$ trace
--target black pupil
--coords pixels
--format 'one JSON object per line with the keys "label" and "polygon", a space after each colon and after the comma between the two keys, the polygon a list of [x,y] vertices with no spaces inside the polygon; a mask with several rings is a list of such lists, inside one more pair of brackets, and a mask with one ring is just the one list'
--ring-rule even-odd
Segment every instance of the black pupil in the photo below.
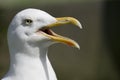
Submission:
{"label": "black pupil", "polygon": [[27,23],[32,23],[32,20],[26,20]]}

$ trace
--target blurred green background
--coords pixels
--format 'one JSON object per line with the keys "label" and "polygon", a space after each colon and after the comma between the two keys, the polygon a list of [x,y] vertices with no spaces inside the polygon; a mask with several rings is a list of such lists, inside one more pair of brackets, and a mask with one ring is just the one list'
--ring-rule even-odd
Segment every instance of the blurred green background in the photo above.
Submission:
{"label": "blurred green background", "polygon": [[100,0],[0,0],[0,79],[6,73],[9,67],[9,54],[6,35],[7,35],[7,29],[11,20],[16,13],[26,8],[35,8],[43,10],[49,13],[55,17],[70,16],[77,18],[81,23],[83,27],[82,31],[72,25],[66,25],[63,27],[59,27],[52,29],[56,32],[62,35],[67,36],[75,40],[80,44],[82,50],[78,50],[74,48],[68,47],[62,44],[56,44],[50,47],[49,50],[49,57],[59,80],[120,80],[120,46],[119,48],[120,42],[119,19],[120,15],[119,8],[120,6],[119,1],[113,0],[106,0],[108,1]]}

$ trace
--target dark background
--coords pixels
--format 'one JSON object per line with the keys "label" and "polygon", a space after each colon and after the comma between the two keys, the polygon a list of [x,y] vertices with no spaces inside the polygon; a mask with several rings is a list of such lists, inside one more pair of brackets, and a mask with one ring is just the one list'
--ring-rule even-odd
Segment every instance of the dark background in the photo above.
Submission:
{"label": "dark background", "polygon": [[35,2],[31,0],[30,2],[27,0],[19,2],[13,2],[13,4],[9,5],[8,6],[9,2],[4,2],[5,0],[3,2],[4,4],[0,3],[0,78],[6,73],[9,67],[9,54],[6,35],[7,35],[7,29],[11,20],[16,13],[26,8],[35,8],[43,10],[49,13],[55,17],[70,16],[77,18],[81,23],[83,27],[82,31],[76,27],[72,25],[66,25],[62,27],[52,28],[55,32],[65,36],[67,36],[75,40],[80,44],[82,50],[78,50],[74,48],[72,48],[62,44],[58,44],[52,45],[49,49],[49,57],[59,80],[120,80],[120,28],[120,1],[112,0],[105,1],[95,0],[88,1],[88,0],[84,1],[74,0],[76,1],[70,0],[65,0],[65,2],[55,2],[54,0],[50,0],[54,2],[38,2],[35,0]]}

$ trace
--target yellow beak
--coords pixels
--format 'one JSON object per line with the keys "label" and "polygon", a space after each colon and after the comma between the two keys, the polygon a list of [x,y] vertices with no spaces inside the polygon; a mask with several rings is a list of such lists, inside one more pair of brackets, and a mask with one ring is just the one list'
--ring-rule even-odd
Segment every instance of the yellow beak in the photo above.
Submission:
{"label": "yellow beak", "polygon": [[[73,40],[59,35],[53,32],[53,31],[49,29],[49,32],[50,34],[43,33],[44,35],[48,37],[52,40],[53,40],[57,42],[64,43],[70,46],[76,47],[76,48],[80,49],[80,48],[78,44],[78,43]],[[56,22],[46,26],[46,27],[50,28],[62,25],[67,24],[73,24],[77,26],[81,29],[82,29],[82,27],[79,21],[76,19],[72,17],[62,17],[60,18],[56,18],[57,21]]]}
{"label": "yellow beak", "polygon": [[72,17],[62,17],[60,18],[56,18],[57,22],[54,23],[47,26],[48,27],[50,28],[53,27],[65,24],[72,24],[78,26],[81,30],[82,28],[82,27],[79,21],[76,19]]}

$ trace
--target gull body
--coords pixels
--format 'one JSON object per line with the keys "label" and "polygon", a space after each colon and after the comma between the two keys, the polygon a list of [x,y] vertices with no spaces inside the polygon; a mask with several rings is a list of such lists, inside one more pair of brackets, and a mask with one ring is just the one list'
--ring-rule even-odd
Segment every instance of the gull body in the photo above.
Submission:
{"label": "gull body", "polygon": [[[52,32],[52,31],[48,29],[54,25],[52,25],[50,24],[58,25],[67,23],[72,22],[76,22],[78,23],[72,23],[80,26],[80,25],[77,21],[71,21],[74,19],[66,21],[66,20],[62,18],[61,20],[58,19],[41,10],[35,9],[26,9],[16,14],[16,15],[13,19],[8,29],[8,43],[10,55],[10,65],[9,70],[6,75],[1,79],[4,80],[57,80],[56,75],[52,67],[47,55],[48,49],[49,46],[55,43],[61,42],[62,43],[69,44],[67,45],[78,47],[79,49],[79,45],[74,41],[70,39],[63,37]],[[42,29],[45,28],[47,29]]]}

